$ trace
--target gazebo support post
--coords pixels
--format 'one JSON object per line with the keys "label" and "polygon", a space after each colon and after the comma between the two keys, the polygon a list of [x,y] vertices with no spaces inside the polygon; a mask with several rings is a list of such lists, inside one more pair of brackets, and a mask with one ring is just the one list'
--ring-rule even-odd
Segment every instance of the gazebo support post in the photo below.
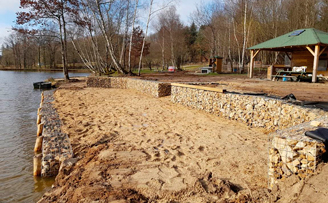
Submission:
{"label": "gazebo support post", "polygon": [[251,57],[249,71],[249,77],[252,78],[253,78],[253,74],[254,64],[254,50],[251,50]]}
{"label": "gazebo support post", "polygon": [[253,78],[254,72],[254,60],[257,55],[260,51],[261,50],[257,50],[254,54],[254,50],[251,50],[251,59],[249,69],[249,78]]}
{"label": "gazebo support post", "polygon": [[314,57],[313,72],[312,77],[312,81],[313,83],[317,82],[317,72],[319,63],[320,51],[320,45],[316,45],[315,48]]}
{"label": "gazebo support post", "polygon": [[314,61],[313,68],[312,81],[313,83],[317,82],[317,72],[319,64],[319,58],[324,51],[326,50],[327,46],[322,49],[321,50],[320,45],[316,45],[315,47],[315,51],[314,51],[308,46],[306,46],[306,47],[310,53],[314,56]]}

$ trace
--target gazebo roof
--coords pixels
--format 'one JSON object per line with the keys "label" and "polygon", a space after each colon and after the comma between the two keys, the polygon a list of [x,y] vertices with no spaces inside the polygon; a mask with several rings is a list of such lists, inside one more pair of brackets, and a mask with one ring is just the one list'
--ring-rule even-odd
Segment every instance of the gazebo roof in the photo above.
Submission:
{"label": "gazebo roof", "polygon": [[307,29],[301,29],[290,32],[286,34],[273,39],[267,41],[248,48],[250,50],[256,50],[260,49],[265,50],[276,50],[289,49],[293,47],[307,46],[312,45],[316,45],[321,44],[328,45],[328,33],[313,28],[309,28]]}

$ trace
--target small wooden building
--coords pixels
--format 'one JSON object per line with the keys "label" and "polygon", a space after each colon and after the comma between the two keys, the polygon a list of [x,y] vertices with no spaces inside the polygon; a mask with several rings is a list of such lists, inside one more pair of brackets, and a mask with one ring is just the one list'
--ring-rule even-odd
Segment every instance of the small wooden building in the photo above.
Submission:
{"label": "small wooden building", "polygon": [[[328,77],[328,56],[327,58],[328,49],[326,49],[328,45],[328,33],[312,28],[307,29],[302,29],[291,32],[276,38],[272,39],[249,48],[248,48],[251,52],[251,60],[249,70],[249,77],[253,78],[254,60],[255,58],[260,51],[272,51],[285,52],[291,61],[291,67],[284,67],[287,68],[306,66],[307,67],[306,72],[312,72],[312,82],[316,82],[318,73]],[[270,71],[275,71],[271,69]]]}
{"label": "small wooden building", "polygon": [[222,64],[223,58],[224,57],[216,56],[215,57],[211,57],[209,60],[209,67],[212,67],[213,72],[220,73],[222,73],[222,68],[223,62]]}

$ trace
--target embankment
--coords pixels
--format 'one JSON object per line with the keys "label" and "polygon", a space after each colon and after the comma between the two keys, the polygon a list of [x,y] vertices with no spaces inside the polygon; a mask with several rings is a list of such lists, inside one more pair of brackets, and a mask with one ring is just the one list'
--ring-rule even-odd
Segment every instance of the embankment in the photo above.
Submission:
{"label": "embankment", "polygon": [[34,160],[34,175],[36,176],[49,177],[57,175],[61,164],[64,160],[72,158],[73,154],[72,149],[68,135],[61,131],[61,127],[62,123],[56,110],[53,106],[53,90],[51,91],[46,91],[42,93],[40,107],[38,111],[38,120],[37,118],[38,129],[35,150],[34,150],[36,154]]}
{"label": "embankment", "polygon": [[[305,130],[316,129],[309,122],[315,120],[320,122],[319,126],[326,127],[326,123],[319,120],[327,120],[327,112],[321,110],[300,107],[281,100],[257,96],[226,93],[223,89],[193,86],[181,84],[171,84],[127,78],[115,78],[89,77],[87,83],[88,88],[76,91],[60,90],[57,95],[62,119],[65,119],[64,128],[73,144],[78,161],[76,165],[71,164],[66,171],[61,173],[53,192],[45,195],[43,202],[57,198],[73,200],[82,199],[95,201],[91,193],[95,193],[98,198],[108,200],[127,199],[133,196],[141,201],[156,200],[179,200],[210,201],[223,200],[226,194],[226,200],[243,200],[262,201],[258,198],[271,199],[262,193],[268,182],[268,167],[270,177],[275,178],[269,183],[276,183],[287,178],[296,177],[297,181],[308,178],[320,161],[323,143],[312,139],[310,144],[302,140]],[[266,132],[280,130],[273,134],[268,144]],[[266,161],[269,156],[267,148],[271,148],[269,166]],[[73,191],[68,186],[73,184],[79,190]],[[288,137],[293,137],[293,144],[289,141]],[[277,140],[285,145],[277,146]],[[218,192],[224,187],[224,195]],[[166,98],[157,98],[170,95],[170,100]],[[129,191],[126,198],[123,190]],[[82,192],[90,190],[90,194]]]}

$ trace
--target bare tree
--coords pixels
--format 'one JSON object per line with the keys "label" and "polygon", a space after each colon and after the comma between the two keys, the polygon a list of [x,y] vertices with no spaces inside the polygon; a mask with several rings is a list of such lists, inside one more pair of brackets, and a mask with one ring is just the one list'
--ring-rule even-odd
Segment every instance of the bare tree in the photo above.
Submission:
{"label": "bare tree", "polygon": [[113,0],[109,1],[109,2],[101,0],[96,0],[98,1],[94,2],[90,0],[83,0],[85,1],[85,5],[87,5],[93,15],[93,17],[97,23],[97,24],[106,43],[106,49],[108,52],[112,62],[115,67],[116,70],[121,73],[126,74],[127,72],[122,66],[119,61],[115,53],[114,46],[114,41],[113,37],[115,36],[115,32],[118,28],[115,28],[116,24],[113,20],[116,14],[117,14],[114,9],[121,9],[120,4],[122,2],[116,2]]}
{"label": "bare tree", "polygon": [[133,34],[134,26],[136,18],[137,13],[137,9],[139,0],[136,0],[135,5],[134,13],[132,21],[132,31],[130,35],[129,50],[129,54],[128,63],[129,73],[132,74],[131,65],[131,52],[132,48]]}
{"label": "bare tree", "polygon": [[145,43],[148,32],[149,23],[151,18],[152,12],[152,10],[153,0],[150,0],[149,11],[146,27],[145,37],[143,39],[142,47],[139,61],[138,70],[138,75],[140,75],[141,67],[142,63],[142,59],[144,50]]}

